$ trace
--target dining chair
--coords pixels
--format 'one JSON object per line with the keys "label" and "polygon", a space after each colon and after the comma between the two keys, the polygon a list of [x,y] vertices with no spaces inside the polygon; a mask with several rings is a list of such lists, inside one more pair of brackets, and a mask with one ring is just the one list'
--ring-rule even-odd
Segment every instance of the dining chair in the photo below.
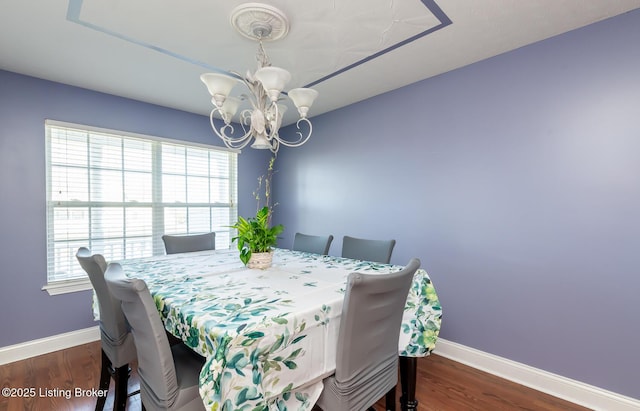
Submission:
{"label": "dining chair", "polygon": [[296,251],[300,251],[324,255],[327,255],[334,235],[324,236],[309,235],[297,232],[295,233],[292,250]]}
{"label": "dining chair", "polygon": [[120,264],[112,263],[107,266],[105,279],[112,294],[122,302],[122,310],[131,327],[134,342],[138,352],[138,375],[140,379],[140,397],[142,401],[143,409],[154,410],[158,409],[187,411],[192,410],[205,410],[197,382],[205,359],[183,344],[170,345],[157,309],[146,283],[142,280],[135,278],[127,278]]}
{"label": "dining chair", "polygon": [[388,264],[390,261],[392,253],[396,240],[377,240],[357,238],[348,236],[343,236],[342,257]]}
{"label": "dining chair", "polygon": [[211,232],[209,233],[201,234],[176,236],[172,235],[163,235],[162,238],[165,246],[166,254],[170,254],[190,252],[209,250],[215,250],[215,232]]}
{"label": "dining chair", "polygon": [[[103,256],[99,254],[92,255],[90,249],[81,246],[76,253],[76,257],[82,267],[87,274],[94,289],[98,302],[100,314],[100,320],[99,324],[101,339],[101,368],[99,386],[100,390],[108,391],[112,377],[115,385],[114,410],[125,410],[128,395],[128,380],[130,372],[129,364],[136,359],[137,355],[132,335],[120,306],[120,301],[112,296],[105,282],[104,275],[107,265]],[[107,396],[98,396],[95,410],[103,410]]]}
{"label": "dining chair", "polygon": [[395,389],[398,379],[398,344],[404,308],[414,275],[420,265],[420,261],[414,258],[400,271],[388,274],[349,273],[347,282],[338,337],[335,374],[323,380],[324,388],[317,403],[324,411],[357,411],[366,410],[378,401],[384,395],[386,399],[386,410],[395,411]]}

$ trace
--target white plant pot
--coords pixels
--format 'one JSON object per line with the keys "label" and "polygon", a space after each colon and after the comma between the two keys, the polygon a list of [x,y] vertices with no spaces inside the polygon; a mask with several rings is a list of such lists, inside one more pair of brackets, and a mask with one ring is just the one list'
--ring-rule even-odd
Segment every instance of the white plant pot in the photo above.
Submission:
{"label": "white plant pot", "polygon": [[253,252],[247,264],[247,268],[258,269],[267,269],[272,265],[273,253],[272,251],[268,252],[258,253]]}

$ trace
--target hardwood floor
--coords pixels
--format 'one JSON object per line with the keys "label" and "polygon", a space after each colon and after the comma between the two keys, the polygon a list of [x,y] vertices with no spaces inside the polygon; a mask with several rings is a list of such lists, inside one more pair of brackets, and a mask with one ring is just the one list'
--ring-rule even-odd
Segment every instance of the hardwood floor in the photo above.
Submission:
{"label": "hardwood floor", "polygon": [[[561,411],[586,411],[587,409],[527,388],[436,355],[418,360],[417,398],[419,402],[418,411],[464,411],[468,410],[491,411],[510,410]],[[6,397],[4,389],[0,401],[0,411],[15,411],[32,410],[36,411],[65,410],[81,411],[94,409],[96,398],[77,391],[95,389],[99,378],[100,352],[99,342],[95,342],[5,365],[0,366],[0,386],[14,390],[13,394],[18,394],[18,389],[33,388],[31,397]],[[141,410],[139,395],[133,395],[129,400],[127,410]],[[137,390],[139,383],[134,365],[130,381],[130,392]],[[113,383],[104,409],[112,410],[113,398]],[[383,400],[376,405],[376,411],[384,410]]]}
{"label": "hardwood floor", "polygon": [[[469,410],[480,411],[503,411],[520,410],[543,411],[587,411],[588,409],[534,390],[437,355],[432,355],[418,360],[417,385],[416,396],[419,402],[419,411],[465,411]],[[384,410],[384,401],[379,401],[376,410]]]}

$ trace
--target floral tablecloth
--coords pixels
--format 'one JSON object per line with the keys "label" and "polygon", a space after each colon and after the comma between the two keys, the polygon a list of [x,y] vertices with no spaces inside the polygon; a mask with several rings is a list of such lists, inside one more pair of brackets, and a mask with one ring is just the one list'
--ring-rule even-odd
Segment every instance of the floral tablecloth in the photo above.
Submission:
{"label": "floral tablecloth", "polygon": [[[126,274],[146,281],[167,329],[207,359],[200,375],[200,392],[207,410],[252,410],[305,411],[311,409],[322,391],[322,379],[334,372],[339,322],[347,276],[350,272],[385,273],[398,271],[404,267],[277,249],[272,268],[263,271],[247,269],[239,260],[237,251],[222,250],[160,256],[150,258],[120,261]],[[399,344],[399,354],[405,356],[426,356],[434,349],[441,322],[441,307],[434,288],[426,272],[421,269],[416,273],[406,304]]]}

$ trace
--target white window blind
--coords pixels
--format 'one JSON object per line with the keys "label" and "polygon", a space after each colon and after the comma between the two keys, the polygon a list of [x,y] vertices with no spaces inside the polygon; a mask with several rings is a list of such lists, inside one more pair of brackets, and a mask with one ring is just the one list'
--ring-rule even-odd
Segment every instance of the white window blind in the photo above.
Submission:
{"label": "white window blind", "polygon": [[228,249],[231,242],[231,231],[229,227],[237,220],[237,153],[230,150],[108,130],[99,129],[47,120],[45,124],[47,167],[47,251],[48,283],[86,278],[86,274],[78,264],[75,255],[79,247],[87,247],[94,253],[103,254],[108,261],[164,254],[163,234],[192,234],[216,231],[216,249]]}

